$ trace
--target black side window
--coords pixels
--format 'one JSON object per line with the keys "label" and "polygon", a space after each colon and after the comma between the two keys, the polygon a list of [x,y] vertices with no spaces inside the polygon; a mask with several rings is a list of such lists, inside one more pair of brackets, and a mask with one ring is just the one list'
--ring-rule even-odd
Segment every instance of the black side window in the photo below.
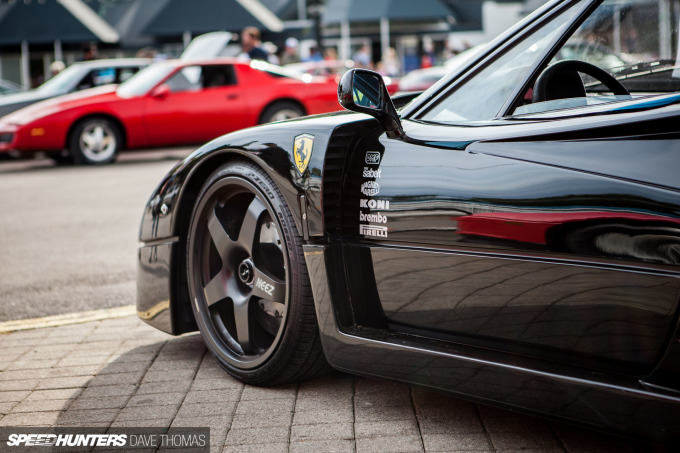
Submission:
{"label": "black side window", "polygon": [[232,65],[213,65],[209,66],[202,67],[202,87],[207,88],[227,86],[236,84],[236,79],[234,69]]}

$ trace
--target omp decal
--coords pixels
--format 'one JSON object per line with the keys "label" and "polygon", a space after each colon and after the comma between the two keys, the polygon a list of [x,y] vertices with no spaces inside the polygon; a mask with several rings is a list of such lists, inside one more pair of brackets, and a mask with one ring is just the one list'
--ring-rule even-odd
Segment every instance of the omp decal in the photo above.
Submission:
{"label": "omp decal", "polygon": [[373,196],[378,194],[380,190],[380,187],[378,183],[374,181],[367,181],[361,185],[361,193],[367,196]]}
{"label": "omp decal", "polygon": [[360,234],[367,236],[380,237],[387,237],[387,227],[370,225],[359,225]]}
{"label": "omp decal", "polygon": [[367,151],[365,157],[365,163],[368,164],[379,164],[381,159],[381,157],[380,152],[376,151]]}
{"label": "omp decal", "polygon": [[296,168],[301,176],[306,171],[312,154],[314,136],[310,134],[302,134],[294,137],[294,157]]}
{"label": "omp decal", "polygon": [[389,210],[389,201],[385,200],[376,200],[360,199],[360,208],[365,208],[385,210]]}

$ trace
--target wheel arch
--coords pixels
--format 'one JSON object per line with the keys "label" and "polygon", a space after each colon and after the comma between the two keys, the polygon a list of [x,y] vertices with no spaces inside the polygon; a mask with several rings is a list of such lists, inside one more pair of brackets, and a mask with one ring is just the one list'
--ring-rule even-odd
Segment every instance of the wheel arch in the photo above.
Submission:
{"label": "wheel arch", "polygon": [[258,124],[263,124],[263,119],[265,114],[269,108],[274,106],[280,103],[288,103],[286,102],[292,103],[298,106],[302,111],[304,116],[308,115],[308,111],[304,103],[297,99],[293,97],[285,97],[281,98],[278,98],[271,101],[266,105],[262,109],[258,117]]}
{"label": "wheel arch", "polygon": [[121,149],[125,149],[127,146],[127,131],[124,124],[120,119],[113,115],[108,113],[90,113],[83,116],[74,121],[68,129],[65,139],[64,148],[67,148],[77,127],[87,120],[98,118],[106,119],[112,121],[120,130],[122,142]]}
{"label": "wheel arch", "polygon": [[257,158],[252,154],[231,149],[224,149],[207,155],[187,175],[178,198],[174,211],[172,230],[178,241],[171,258],[170,266],[172,293],[178,297],[171,299],[171,309],[174,319],[173,324],[178,330],[177,334],[190,332],[198,330],[191,305],[185,269],[186,265],[186,252],[187,240],[193,209],[204,183],[215,169],[230,162],[237,161],[248,161],[255,164],[269,175],[284,196],[285,201],[293,215],[298,234],[302,236],[302,228],[298,203],[291,203],[290,197],[286,197],[285,193],[300,192],[291,182],[287,181],[288,187],[282,187],[282,182],[287,182],[269,166],[266,161]]}

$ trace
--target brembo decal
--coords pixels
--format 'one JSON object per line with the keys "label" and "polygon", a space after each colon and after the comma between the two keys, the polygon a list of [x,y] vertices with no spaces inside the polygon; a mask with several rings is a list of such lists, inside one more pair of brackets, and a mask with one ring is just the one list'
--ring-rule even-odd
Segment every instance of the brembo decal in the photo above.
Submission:
{"label": "brembo decal", "polygon": [[374,214],[370,213],[366,213],[360,212],[359,220],[361,221],[365,221],[375,223],[383,223],[383,224],[387,223],[387,217],[383,215],[380,213]]}

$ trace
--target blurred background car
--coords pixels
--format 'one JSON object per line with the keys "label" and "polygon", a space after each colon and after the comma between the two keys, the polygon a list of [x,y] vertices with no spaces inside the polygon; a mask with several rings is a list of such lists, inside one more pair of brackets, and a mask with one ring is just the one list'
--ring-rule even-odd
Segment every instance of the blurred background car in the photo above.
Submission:
{"label": "blurred background car", "polygon": [[404,92],[423,91],[433,85],[444,76],[466,62],[480,54],[486,46],[486,42],[470,48],[464,51],[459,53],[446,61],[443,65],[427,68],[414,70],[399,79],[398,84],[398,92]]}
{"label": "blurred background car", "polygon": [[231,58],[217,58],[206,60],[181,59],[158,62],[145,68],[118,87],[107,85],[46,100],[19,110],[0,119],[0,152],[16,151],[27,152],[46,151],[54,160],[94,165],[112,162],[121,149],[202,143],[229,132],[254,125],[307,115],[340,110],[337,100],[337,84],[326,78],[301,74],[258,60],[247,62]]}
{"label": "blurred background car", "polygon": [[15,93],[21,91],[22,89],[20,86],[12,82],[6,80],[0,79],[0,96],[6,95],[11,93]]}
{"label": "blurred background car", "polygon": [[150,64],[152,60],[144,58],[131,58],[129,59],[104,59],[74,63],[35,89],[6,95],[0,97],[0,116],[3,116],[34,103],[61,95],[102,85],[122,83],[128,79],[142,68]]}

